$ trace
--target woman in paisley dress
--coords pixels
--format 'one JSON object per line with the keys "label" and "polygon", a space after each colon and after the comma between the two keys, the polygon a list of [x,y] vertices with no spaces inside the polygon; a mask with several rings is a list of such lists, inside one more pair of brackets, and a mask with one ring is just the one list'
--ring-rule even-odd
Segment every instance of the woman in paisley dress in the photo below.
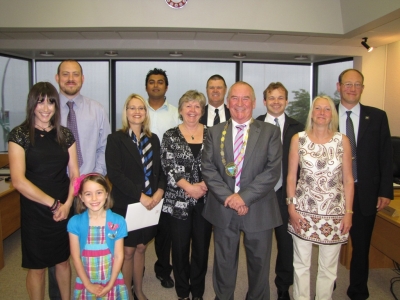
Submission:
{"label": "woman in paisley dress", "polygon": [[21,233],[22,267],[28,269],[26,285],[30,299],[44,299],[45,279],[45,268],[55,266],[56,276],[62,299],[66,300],[70,298],[71,271],[69,261],[70,250],[67,229],[68,220],[72,214],[71,208],[73,201],[73,186],[70,182],[79,176],[76,147],[75,141],[72,133],[69,129],[61,126],[59,95],[55,87],[50,82],[39,82],[32,87],[28,95],[26,120],[10,132],[8,139],[8,146],[10,170],[13,186],[21,193]]}
{"label": "woman in paisley dress", "polygon": [[179,299],[190,299],[188,294],[192,293],[192,299],[201,300],[205,289],[205,276],[207,271],[208,255],[212,228],[210,223],[201,215],[206,199],[207,188],[201,176],[201,163],[203,144],[207,131],[207,127],[199,123],[200,117],[204,114],[206,100],[204,95],[194,90],[189,90],[180,98],[178,108],[182,124],[167,131],[164,135],[161,146],[162,166],[167,178],[167,185],[163,207],[163,211],[171,215],[170,224],[172,239],[172,261],[176,292]]}
{"label": "woman in paisley dress", "polygon": [[[310,299],[310,272],[312,244],[319,245],[318,270],[316,286],[316,299],[331,299],[337,272],[338,259],[341,245],[347,242],[349,230],[352,224],[352,210],[354,187],[354,182],[352,174],[352,157],[349,139],[338,131],[338,115],[333,102],[328,96],[319,96],[314,99],[308,117],[305,131],[294,135],[291,141],[287,182],[287,201],[290,218],[288,230],[292,235],[294,250],[294,276],[293,295],[294,299]],[[298,167],[300,170],[300,175],[297,182]]]}

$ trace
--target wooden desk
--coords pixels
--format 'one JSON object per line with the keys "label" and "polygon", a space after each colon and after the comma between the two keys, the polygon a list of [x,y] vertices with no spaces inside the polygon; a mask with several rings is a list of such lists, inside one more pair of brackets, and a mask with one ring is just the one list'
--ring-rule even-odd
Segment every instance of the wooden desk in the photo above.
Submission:
{"label": "wooden desk", "polygon": [[11,183],[12,182],[5,182],[3,179],[0,183],[0,270],[4,265],[3,244],[3,240],[20,228],[20,197],[19,192],[15,190]]}
{"label": "wooden desk", "polygon": [[[393,260],[400,263],[400,217],[391,217],[381,212],[378,212],[376,217],[374,229],[372,235],[369,259],[369,268],[393,268]],[[352,244],[350,238],[348,244],[342,246],[340,257],[340,263],[348,269],[350,268],[350,264],[352,251]],[[400,189],[394,189],[394,199],[391,203],[390,206],[400,211]]]}

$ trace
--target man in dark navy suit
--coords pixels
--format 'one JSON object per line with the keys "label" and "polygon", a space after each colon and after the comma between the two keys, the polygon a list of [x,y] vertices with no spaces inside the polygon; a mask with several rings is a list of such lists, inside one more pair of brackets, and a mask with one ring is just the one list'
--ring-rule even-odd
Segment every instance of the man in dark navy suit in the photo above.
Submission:
{"label": "man in dark navy suit", "polygon": [[277,248],[278,252],[276,261],[275,272],[276,273],[275,284],[278,290],[278,300],[290,300],[289,288],[293,283],[293,243],[291,235],[287,231],[289,217],[288,210],[286,203],[286,181],[288,170],[288,161],[289,149],[292,136],[299,132],[304,130],[304,125],[285,114],[285,109],[288,104],[288,91],[281,82],[271,82],[263,93],[264,103],[267,109],[267,113],[258,117],[257,120],[264,121],[280,127],[281,133],[281,139],[283,147],[282,164],[281,176],[274,189],[277,197],[283,224],[275,228],[275,234],[277,242]]}
{"label": "man in dark navy suit", "polygon": [[[369,263],[368,265],[370,243],[377,211],[381,210],[388,205],[393,197],[393,167],[391,137],[386,113],[380,109],[360,104],[360,100],[364,87],[364,75],[356,69],[348,69],[340,73],[337,88],[342,100],[338,106],[339,122],[339,131],[349,136],[354,135],[355,145],[353,156],[353,174],[355,183],[353,208],[354,212],[352,226],[350,233],[353,249],[350,267],[350,283],[347,294],[351,300],[367,299],[369,295],[367,283],[368,279]],[[348,132],[350,121],[354,130],[354,134]]]}
{"label": "man in dark navy suit", "polygon": [[205,108],[205,111],[199,122],[210,127],[217,124],[224,122],[230,119],[230,114],[229,110],[225,104],[224,105],[224,100],[227,89],[226,83],[224,79],[221,75],[215,74],[217,75],[213,75],[208,79],[206,88],[207,92],[208,104]]}

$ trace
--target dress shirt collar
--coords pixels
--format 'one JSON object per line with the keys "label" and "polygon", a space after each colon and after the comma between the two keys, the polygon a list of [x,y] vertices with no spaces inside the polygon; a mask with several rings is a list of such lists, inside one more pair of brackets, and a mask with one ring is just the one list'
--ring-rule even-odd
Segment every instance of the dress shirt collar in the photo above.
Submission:
{"label": "dress shirt collar", "polygon": [[[267,113],[266,115],[265,122],[267,122],[275,125],[275,118],[277,118]],[[277,116],[278,120],[278,121],[281,126],[284,124],[285,119],[285,115],[284,113],[282,114],[278,117]]]}
{"label": "dress shirt collar", "polygon": [[352,115],[353,114],[359,118],[360,116],[360,112],[361,108],[360,103],[357,103],[352,109],[348,109],[345,107],[340,103],[339,106],[339,118],[345,117],[347,118],[346,112],[348,111],[352,111]]}
{"label": "dress shirt collar", "polygon": [[215,113],[215,109],[218,109],[219,111],[220,112],[224,110],[224,103],[222,103],[222,105],[218,107],[215,107],[209,104],[208,105],[208,111],[213,113],[214,115]]}
{"label": "dress shirt collar", "polygon": [[69,101],[73,101],[78,108],[83,102],[83,97],[80,93],[75,97],[72,99],[67,98],[64,94],[60,93],[59,95],[60,101],[60,106],[63,106],[67,107],[67,102]]}
{"label": "dress shirt collar", "polygon": [[245,124],[246,126],[245,128],[247,129],[251,121],[251,119],[250,119],[247,121],[241,124],[238,123],[232,119],[232,126],[235,130],[237,125],[241,125]]}
{"label": "dress shirt collar", "polygon": [[166,97],[164,98],[165,100],[162,106],[157,109],[156,110],[151,107],[147,99],[146,103],[148,108],[153,111],[164,110],[168,110],[169,104],[166,98]]}

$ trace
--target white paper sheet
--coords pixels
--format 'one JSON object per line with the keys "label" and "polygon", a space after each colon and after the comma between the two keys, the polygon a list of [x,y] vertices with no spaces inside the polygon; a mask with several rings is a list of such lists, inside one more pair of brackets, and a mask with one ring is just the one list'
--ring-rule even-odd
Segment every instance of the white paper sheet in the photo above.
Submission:
{"label": "white paper sheet", "polygon": [[128,207],[125,220],[126,220],[128,232],[131,231],[151,226],[158,224],[163,203],[164,199],[161,200],[152,210],[148,210],[140,203],[129,204]]}

